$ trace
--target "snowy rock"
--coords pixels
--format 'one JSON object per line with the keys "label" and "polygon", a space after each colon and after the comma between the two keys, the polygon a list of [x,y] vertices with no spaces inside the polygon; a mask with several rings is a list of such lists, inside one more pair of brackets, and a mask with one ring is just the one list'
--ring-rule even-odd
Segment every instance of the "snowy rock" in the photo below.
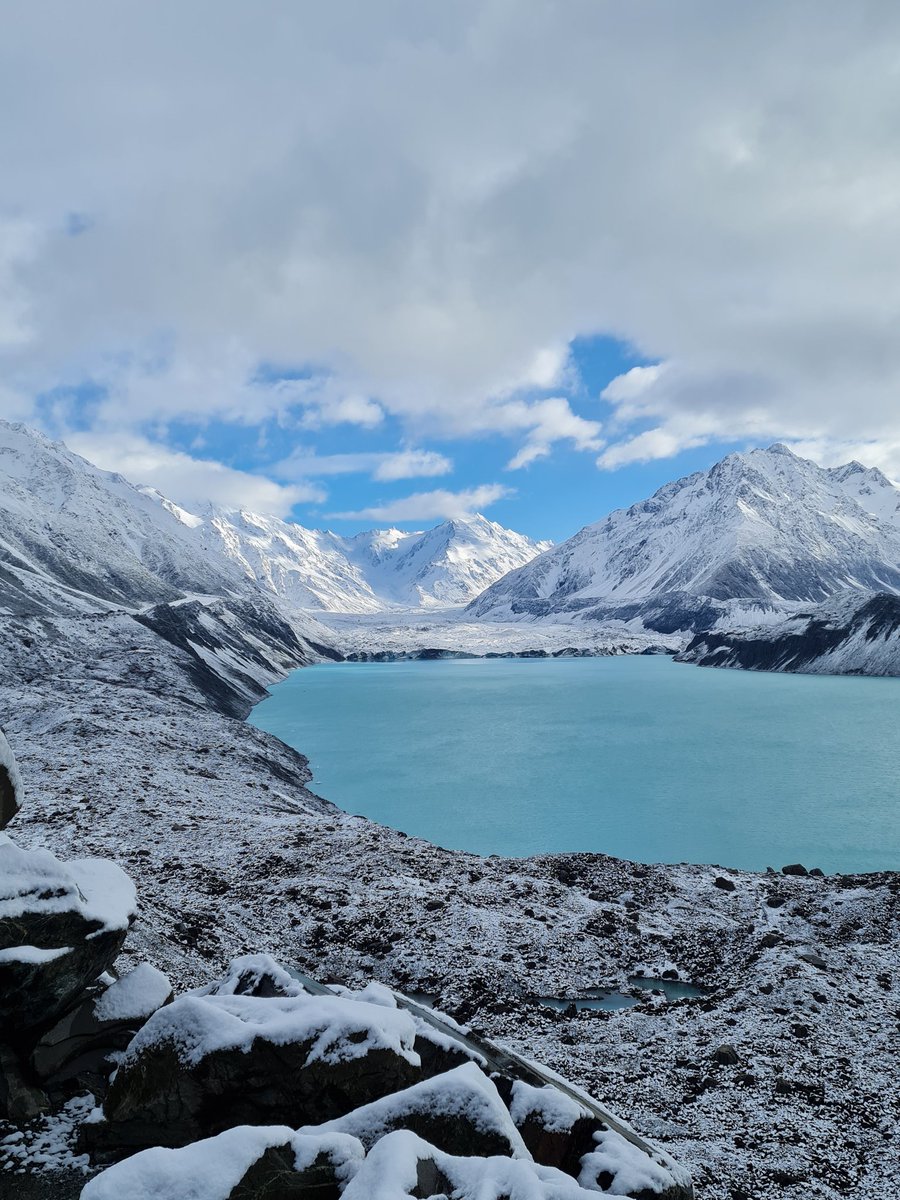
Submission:
{"label": "snowy rock", "polygon": [[42,1034],[31,1055],[31,1065],[45,1088],[52,1091],[75,1084],[99,1097],[105,1092],[107,1079],[112,1068],[108,1056],[125,1050],[137,1031],[152,1014],[172,998],[172,987],[164,974],[148,964],[140,964],[112,984],[98,995],[89,995],[76,1007],[67,1012],[53,1027]]}
{"label": "snowy rock", "polygon": [[470,1156],[507,1155],[513,1157],[529,1158],[529,1153],[494,1083],[473,1062],[361,1107],[325,1125],[322,1129],[354,1135],[367,1150],[387,1134],[398,1129],[408,1129],[447,1153]]}
{"label": "snowy rock", "polygon": [[559,1171],[525,1160],[506,1157],[462,1157],[445,1154],[409,1131],[396,1131],[386,1136],[371,1150],[342,1194],[342,1200],[406,1200],[411,1198],[452,1196],[456,1200],[497,1200],[508,1197],[512,1200],[596,1200],[597,1189],[585,1190],[575,1180]]}
{"label": "snowy rock", "polygon": [[153,1015],[131,1042],[104,1104],[105,1123],[93,1127],[97,1145],[108,1147],[160,1145],[176,1146],[238,1124],[278,1118],[299,1125],[329,1120],[415,1082],[421,1065],[413,1049],[416,1025],[406,1013],[338,996],[193,995],[183,996]]}
{"label": "snowy rock", "polygon": [[0,829],[4,829],[21,805],[22,787],[21,780],[14,756],[1,728],[0,731]]}
{"label": "snowy rock", "polygon": [[668,1200],[684,1200],[692,1195],[690,1180],[685,1172],[666,1155],[652,1149],[623,1124],[617,1129],[602,1121],[586,1107],[550,1084],[539,1088],[522,1081],[515,1081],[509,1109],[528,1149],[536,1161],[577,1178],[585,1187],[623,1196],[664,1197]]}
{"label": "snowy rock", "polygon": [[363,1147],[353,1138],[335,1133],[296,1133],[284,1126],[240,1126],[180,1149],[151,1148],[109,1168],[86,1185],[80,1200],[211,1200],[326,1200],[339,1194],[339,1187],[353,1177],[363,1158]]}
{"label": "snowy rock", "polygon": [[47,850],[21,850],[4,834],[0,834],[0,1011],[5,1037],[15,1039],[21,1031],[52,1021],[113,962],[122,945],[136,910],[135,889],[122,870],[108,860],[88,859],[62,863]]}
{"label": "snowy rock", "polygon": [[195,990],[197,996],[229,995],[249,995],[263,998],[297,996],[304,994],[304,987],[269,955],[264,953],[243,955],[232,961],[225,976],[220,980]]}

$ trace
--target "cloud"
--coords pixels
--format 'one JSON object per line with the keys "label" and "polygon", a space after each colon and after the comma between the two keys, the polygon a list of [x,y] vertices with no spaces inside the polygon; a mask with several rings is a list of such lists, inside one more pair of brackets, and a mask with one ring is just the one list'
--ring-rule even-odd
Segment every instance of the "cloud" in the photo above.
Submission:
{"label": "cloud", "polygon": [[529,465],[536,460],[549,455],[554,444],[559,441],[570,441],[578,450],[598,450],[602,444],[599,434],[602,427],[600,423],[582,418],[573,412],[568,401],[561,397],[553,397],[522,407],[525,425],[532,425],[525,443],[508,463],[508,469],[518,469]]}
{"label": "cloud", "polygon": [[453,460],[435,451],[407,449],[394,452],[362,452],[326,455],[318,455],[301,447],[271,468],[274,475],[284,479],[315,478],[348,474],[370,474],[375,481],[393,481],[412,478],[441,476],[453,471]]}
{"label": "cloud", "polygon": [[333,519],[402,522],[438,520],[460,518],[486,508],[500,500],[513,494],[513,490],[495,483],[457,492],[438,490],[416,494],[353,512],[332,513],[327,515]]}
{"label": "cloud", "polygon": [[[889,446],[900,437],[900,160],[896,152],[896,62],[900,7],[882,0],[852,9],[839,5],[604,4],[572,0],[562,21],[558,2],[423,5],[414,0],[303,6],[276,0],[259,10],[216,0],[166,8],[124,0],[111,22],[104,4],[52,0],[20,8],[6,31],[0,89],[0,367],[5,386],[20,396],[98,378],[109,387],[96,426],[132,429],[168,415],[245,423],[276,419],[289,431],[349,422],[364,431],[393,416],[411,440],[501,433],[515,442],[514,468],[549,454],[558,425],[532,400],[567,389],[567,349],[575,338],[608,333],[663,368],[610,391],[603,408],[571,389],[571,415],[605,428],[562,434],[561,439],[611,465],[710,441],[767,436]],[[253,372],[266,361],[308,368],[305,380],[261,381]]]}
{"label": "cloud", "polygon": [[206,502],[285,517],[297,503],[324,500],[327,493],[309,483],[282,485],[264,477],[233,469],[216,462],[195,458],[183,452],[175,451],[136,435],[83,433],[68,435],[66,439],[69,448],[105,470],[119,472],[135,484],[149,484],[189,510],[201,508]]}

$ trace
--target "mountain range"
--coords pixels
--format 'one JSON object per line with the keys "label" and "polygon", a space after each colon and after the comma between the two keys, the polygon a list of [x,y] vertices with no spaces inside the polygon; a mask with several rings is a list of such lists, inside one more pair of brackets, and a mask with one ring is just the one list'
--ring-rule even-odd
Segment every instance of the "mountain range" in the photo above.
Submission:
{"label": "mountain range", "polygon": [[510,570],[520,566],[548,547],[477,515],[449,521],[427,531],[374,530],[347,537],[244,511],[209,507],[200,515],[188,512],[151,487],[136,486],[119,475],[100,470],[65,447],[24,426],[0,421],[0,608],[15,614],[50,613],[62,614],[164,603],[194,595],[247,598],[263,594],[292,615],[311,610],[362,613],[404,608],[461,606]]}
{"label": "mountain range", "polygon": [[[218,638],[238,610],[275,629],[285,618],[314,654],[335,645],[333,633],[314,618],[343,613],[355,620],[379,612],[389,624],[429,610],[452,623],[463,612],[468,629],[511,621],[559,623],[686,636],[735,629],[735,645],[727,654],[714,639],[694,647],[693,661],[743,663],[740,629],[769,628],[801,614],[778,638],[821,629],[817,606],[837,595],[844,615],[873,593],[900,595],[900,490],[882,472],[856,463],[825,469],[779,445],[728,456],[710,468],[665,485],[646,501],[618,510],[557,546],[536,542],[477,515],[445,522],[427,531],[373,530],[347,537],[243,510],[209,507],[191,514],[156,491],[95,467],[63,446],[21,425],[0,422],[0,610],[15,616],[66,615],[129,610],[169,627],[173,616],[161,608],[182,605],[179,636],[195,653],[207,621],[219,623]],[[836,627],[829,609],[820,619]]]}

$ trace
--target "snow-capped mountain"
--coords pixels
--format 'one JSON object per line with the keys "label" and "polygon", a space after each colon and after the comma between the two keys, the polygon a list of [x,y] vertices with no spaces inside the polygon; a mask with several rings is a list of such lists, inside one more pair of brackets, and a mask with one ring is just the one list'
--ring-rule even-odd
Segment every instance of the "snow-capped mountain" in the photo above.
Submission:
{"label": "snow-capped mountain", "polygon": [[453,607],[465,604],[506,573],[530,561],[550,544],[536,542],[477,515],[447,521],[428,531],[409,533],[394,529],[369,531],[348,537],[242,511],[218,510],[210,512],[198,532],[205,545],[238,565],[245,575],[293,608],[355,613],[379,612],[394,607]]}
{"label": "snow-capped mountain", "polygon": [[685,597],[705,597],[724,602],[745,601],[765,607],[786,602],[817,602],[844,588],[900,592],[900,490],[878,471],[853,463],[833,469],[822,468],[777,443],[767,449],[731,454],[709,469],[667,484],[646,501],[615,512],[497,582],[469,607],[473,615],[501,619],[524,614],[576,613],[593,617],[614,615],[609,610],[675,594],[683,607]]}
{"label": "snow-capped mountain", "polygon": [[347,537],[248,512],[210,508],[202,514],[188,512],[151,487],[133,485],[119,475],[100,470],[65,447],[24,426],[0,421],[0,610],[15,613],[72,613],[113,607],[136,608],[196,594],[219,597],[265,595],[294,615],[304,610],[368,613],[404,608],[462,606],[509,571],[528,562],[550,544],[532,541],[478,515],[446,522],[426,532],[370,531]]}
{"label": "snow-capped mountain", "polygon": [[114,607],[132,607],[176,599],[189,592],[220,595],[247,593],[247,581],[230,563],[210,553],[186,524],[165,507],[118,475],[102,471],[65,447],[24,426],[0,421],[0,610],[14,613],[75,612]]}

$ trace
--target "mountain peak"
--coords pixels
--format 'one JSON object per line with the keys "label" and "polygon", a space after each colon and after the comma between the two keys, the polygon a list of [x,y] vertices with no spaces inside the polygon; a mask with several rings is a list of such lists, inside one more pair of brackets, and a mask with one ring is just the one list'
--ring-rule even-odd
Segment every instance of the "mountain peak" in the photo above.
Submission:
{"label": "mountain peak", "polygon": [[650,500],[616,511],[491,587],[472,609],[479,615],[510,616],[540,606],[540,613],[586,613],[591,602],[624,603],[678,593],[720,600],[746,600],[751,602],[818,601],[844,587],[900,592],[900,490],[881,475],[825,469],[799,456],[781,442],[767,448],[728,455],[708,469],[664,485]]}

